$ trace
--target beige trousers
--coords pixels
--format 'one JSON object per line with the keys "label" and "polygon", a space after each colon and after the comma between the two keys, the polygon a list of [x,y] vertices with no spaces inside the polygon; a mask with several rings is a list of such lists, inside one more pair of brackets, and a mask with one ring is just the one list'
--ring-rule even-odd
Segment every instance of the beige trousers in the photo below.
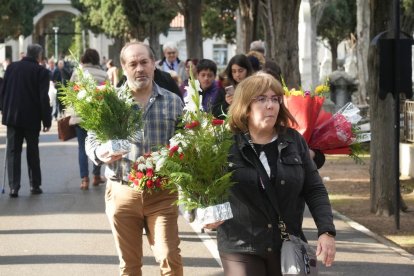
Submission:
{"label": "beige trousers", "polygon": [[178,226],[177,222],[178,214],[178,208],[174,203],[177,199],[177,193],[170,194],[169,190],[148,193],[135,191],[126,185],[121,185],[120,182],[109,180],[107,182],[105,198],[106,206],[106,213],[110,222],[120,262],[120,275],[141,276],[142,258],[143,253],[142,244],[142,240],[143,228],[146,227],[146,234],[154,255],[160,266],[161,275],[170,275],[179,276],[183,275],[183,269],[179,246]]}

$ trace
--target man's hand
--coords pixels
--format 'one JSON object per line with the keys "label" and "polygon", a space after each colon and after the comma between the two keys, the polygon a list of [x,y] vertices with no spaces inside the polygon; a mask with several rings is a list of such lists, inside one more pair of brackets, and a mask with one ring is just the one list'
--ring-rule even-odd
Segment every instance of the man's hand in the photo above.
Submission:
{"label": "man's hand", "polygon": [[51,127],[43,127],[43,132],[48,132],[49,131]]}
{"label": "man's hand", "polygon": [[96,148],[96,156],[103,162],[107,164],[112,163],[122,158],[122,154],[116,155],[109,155],[109,151],[103,146],[101,145]]}

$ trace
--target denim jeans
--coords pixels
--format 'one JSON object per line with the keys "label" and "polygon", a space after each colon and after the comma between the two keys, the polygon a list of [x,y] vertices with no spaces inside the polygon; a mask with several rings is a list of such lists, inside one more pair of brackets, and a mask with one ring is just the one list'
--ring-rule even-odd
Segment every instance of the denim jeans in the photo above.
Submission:
{"label": "denim jeans", "polygon": [[[80,170],[80,176],[81,178],[90,176],[89,175],[89,171],[88,158],[86,154],[85,147],[85,140],[87,136],[87,131],[78,125],[75,126],[77,136],[78,144],[78,159]],[[100,176],[100,174],[101,166],[96,166],[98,165],[93,164],[93,175],[96,176]]]}

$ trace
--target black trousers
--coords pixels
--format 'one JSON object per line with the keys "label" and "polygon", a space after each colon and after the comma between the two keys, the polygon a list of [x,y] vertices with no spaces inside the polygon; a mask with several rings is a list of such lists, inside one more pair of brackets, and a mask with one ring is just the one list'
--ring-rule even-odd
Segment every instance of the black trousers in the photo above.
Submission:
{"label": "black trousers", "polygon": [[23,142],[26,139],[26,153],[27,157],[28,173],[31,187],[39,187],[41,184],[41,174],[39,152],[39,131],[20,128],[11,126],[7,126],[7,148],[6,152],[7,164],[8,177],[10,189],[14,189],[18,191],[20,189],[21,175],[21,157]]}
{"label": "black trousers", "polygon": [[224,276],[282,276],[281,272],[280,255],[279,253],[267,253],[266,256],[262,256],[249,254],[237,253],[226,253],[220,252],[220,256],[222,263],[224,271]]}

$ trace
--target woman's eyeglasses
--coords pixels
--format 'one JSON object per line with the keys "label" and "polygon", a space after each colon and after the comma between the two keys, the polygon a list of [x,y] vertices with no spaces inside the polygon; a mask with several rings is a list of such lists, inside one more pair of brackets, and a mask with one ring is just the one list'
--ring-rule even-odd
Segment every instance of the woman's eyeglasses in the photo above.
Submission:
{"label": "woman's eyeglasses", "polygon": [[283,96],[276,96],[267,97],[262,95],[260,96],[259,96],[252,98],[252,101],[256,102],[260,104],[264,105],[269,101],[274,104],[279,103],[280,105],[283,101]]}

